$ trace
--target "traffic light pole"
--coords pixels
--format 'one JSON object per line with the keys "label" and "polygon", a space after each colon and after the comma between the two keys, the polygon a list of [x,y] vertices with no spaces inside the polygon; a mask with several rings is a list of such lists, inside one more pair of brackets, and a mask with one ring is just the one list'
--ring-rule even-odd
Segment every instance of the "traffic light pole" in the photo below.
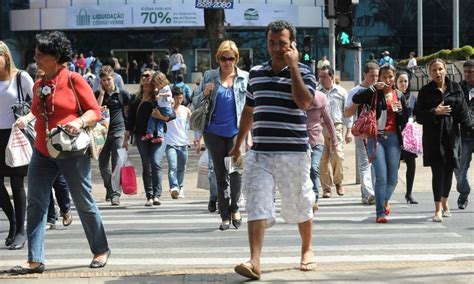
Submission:
{"label": "traffic light pole", "polygon": [[335,0],[329,0],[328,3],[328,7],[329,11],[328,15],[330,16],[329,19],[329,59],[331,66],[335,71],[336,69],[336,64],[335,55],[336,51],[335,36]]}

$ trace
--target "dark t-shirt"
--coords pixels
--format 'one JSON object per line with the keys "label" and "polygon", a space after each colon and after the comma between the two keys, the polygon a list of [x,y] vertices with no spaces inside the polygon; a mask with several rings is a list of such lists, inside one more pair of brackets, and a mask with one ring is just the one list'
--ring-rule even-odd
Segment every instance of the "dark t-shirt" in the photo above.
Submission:
{"label": "dark t-shirt", "polygon": [[[110,115],[110,120],[108,132],[108,135],[118,134],[122,134],[125,129],[125,119],[126,121],[125,115],[123,109],[125,106],[129,106],[130,102],[130,96],[128,92],[124,91],[116,92],[110,95],[107,93],[104,94],[104,98],[101,106],[105,106],[109,109]],[[97,98],[99,95],[98,90],[95,94]],[[118,96],[122,96],[122,104],[120,97]]]}

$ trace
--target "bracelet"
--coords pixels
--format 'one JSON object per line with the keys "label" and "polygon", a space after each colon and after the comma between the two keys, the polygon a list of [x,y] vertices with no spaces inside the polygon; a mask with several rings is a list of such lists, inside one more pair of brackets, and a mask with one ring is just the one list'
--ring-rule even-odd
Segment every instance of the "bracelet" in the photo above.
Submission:
{"label": "bracelet", "polygon": [[83,129],[86,125],[86,124],[83,118],[82,117],[82,116],[77,117],[82,121],[82,127]]}

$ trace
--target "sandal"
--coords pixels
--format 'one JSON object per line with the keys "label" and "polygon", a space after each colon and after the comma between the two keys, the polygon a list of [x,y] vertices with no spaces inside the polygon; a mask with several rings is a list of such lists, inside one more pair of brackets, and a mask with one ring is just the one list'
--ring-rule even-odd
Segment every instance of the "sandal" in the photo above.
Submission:
{"label": "sandal", "polygon": [[310,271],[315,271],[317,268],[317,266],[315,262],[309,262],[305,263],[301,262],[300,265],[300,270],[305,272]]}
{"label": "sandal", "polygon": [[72,214],[70,209],[68,212],[62,215],[63,219],[62,221],[63,225],[63,226],[67,226],[71,225],[71,224],[73,220]]}
{"label": "sandal", "polygon": [[236,266],[235,265],[234,271],[238,274],[247,278],[254,280],[259,280],[260,278],[260,274],[256,272],[255,273],[254,266],[251,264],[253,263],[242,263]]}

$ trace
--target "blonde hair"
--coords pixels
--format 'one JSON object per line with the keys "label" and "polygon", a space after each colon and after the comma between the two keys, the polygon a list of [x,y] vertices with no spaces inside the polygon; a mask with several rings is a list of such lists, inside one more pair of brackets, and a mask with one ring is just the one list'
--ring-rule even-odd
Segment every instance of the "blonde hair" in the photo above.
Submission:
{"label": "blonde hair", "polygon": [[235,62],[236,64],[239,60],[239,52],[235,42],[234,42],[230,40],[224,40],[219,46],[215,56],[216,57],[216,61],[219,62],[222,54],[227,51],[231,51],[234,53],[235,57]]}
{"label": "blonde hair", "polygon": [[6,68],[5,68],[7,73],[10,78],[14,72],[18,70],[17,69],[13,60],[11,52],[5,42],[1,41],[0,42],[0,54],[4,56],[5,60]]}
{"label": "blonde hair", "polygon": [[438,63],[438,62],[442,64],[445,70],[446,70],[446,64],[444,60],[439,58],[435,58],[429,62],[428,67],[428,72],[430,71],[431,67],[434,63]]}

